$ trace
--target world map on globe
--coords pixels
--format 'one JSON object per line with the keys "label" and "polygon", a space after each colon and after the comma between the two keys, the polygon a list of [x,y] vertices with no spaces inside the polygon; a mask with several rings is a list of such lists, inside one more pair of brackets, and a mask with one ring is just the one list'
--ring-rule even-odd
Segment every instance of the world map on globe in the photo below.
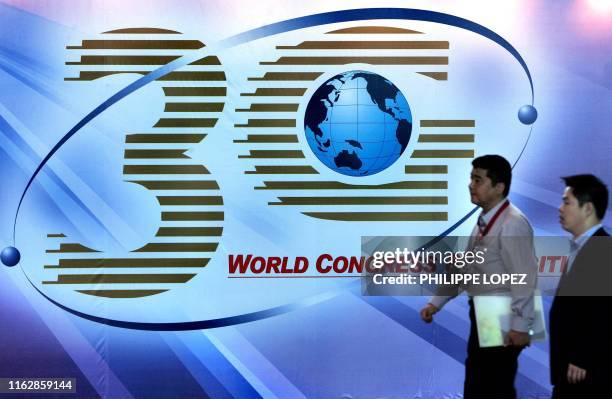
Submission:
{"label": "world map on globe", "polygon": [[378,74],[366,71],[349,71],[337,75],[324,82],[313,94],[306,108],[304,119],[304,126],[307,142],[317,158],[329,168],[341,174],[352,176],[369,176],[384,170],[396,162],[405,150],[410,140],[412,128],[412,117],[408,103],[401,91],[391,82]]}

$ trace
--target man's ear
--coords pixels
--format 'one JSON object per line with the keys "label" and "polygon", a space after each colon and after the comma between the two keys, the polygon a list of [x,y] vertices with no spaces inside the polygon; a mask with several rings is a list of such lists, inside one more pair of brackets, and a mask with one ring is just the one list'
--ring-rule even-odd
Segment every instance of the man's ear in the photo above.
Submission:
{"label": "man's ear", "polygon": [[595,211],[594,204],[591,202],[585,202],[583,206],[586,216],[588,217],[595,213]]}
{"label": "man's ear", "polygon": [[499,194],[503,194],[504,191],[506,187],[505,183],[501,182],[498,182],[494,187],[495,191]]}

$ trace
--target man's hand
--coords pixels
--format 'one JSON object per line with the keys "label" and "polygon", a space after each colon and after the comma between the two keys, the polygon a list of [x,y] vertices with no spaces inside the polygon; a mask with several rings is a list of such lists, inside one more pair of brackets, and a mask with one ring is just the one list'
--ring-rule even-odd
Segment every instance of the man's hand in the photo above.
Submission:
{"label": "man's hand", "polygon": [[423,321],[427,323],[431,323],[433,320],[433,315],[439,311],[437,307],[430,303],[429,303],[420,311],[420,315]]}
{"label": "man's hand", "polygon": [[510,330],[507,335],[505,342],[505,346],[511,346],[522,347],[530,345],[530,338],[528,332],[522,332],[514,330]]}
{"label": "man's hand", "polygon": [[570,363],[568,366],[567,375],[568,382],[571,384],[574,384],[578,383],[582,381],[586,378],[586,370],[578,367]]}

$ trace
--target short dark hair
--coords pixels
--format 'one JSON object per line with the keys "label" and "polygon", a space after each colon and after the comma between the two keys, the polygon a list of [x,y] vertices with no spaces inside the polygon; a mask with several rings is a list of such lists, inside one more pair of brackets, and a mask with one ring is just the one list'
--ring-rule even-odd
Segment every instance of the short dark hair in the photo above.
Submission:
{"label": "short dark hair", "polygon": [[503,157],[499,155],[486,155],[475,158],[472,162],[473,168],[478,168],[486,170],[486,174],[494,186],[499,183],[505,183],[504,196],[508,195],[510,188],[512,176],[512,169],[510,163]]}
{"label": "short dark hair", "polygon": [[578,175],[568,176],[562,178],[566,185],[572,189],[572,194],[577,198],[578,202],[581,207],[586,203],[589,202],[593,203],[597,217],[600,221],[604,218],[608,204],[608,190],[605,184],[597,177],[591,174],[582,174]]}

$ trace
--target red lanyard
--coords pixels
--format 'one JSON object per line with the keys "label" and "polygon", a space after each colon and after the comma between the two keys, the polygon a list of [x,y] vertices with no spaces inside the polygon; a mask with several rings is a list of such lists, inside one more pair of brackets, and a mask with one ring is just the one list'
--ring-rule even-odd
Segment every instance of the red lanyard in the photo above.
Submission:
{"label": "red lanyard", "polygon": [[508,200],[506,200],[503,205],[499,208],[492,218],[488,223],[483,231],[480,231],[480,227],[479,230],[479,238],[486,236],[496,221],[503,212],[510,204]]}

